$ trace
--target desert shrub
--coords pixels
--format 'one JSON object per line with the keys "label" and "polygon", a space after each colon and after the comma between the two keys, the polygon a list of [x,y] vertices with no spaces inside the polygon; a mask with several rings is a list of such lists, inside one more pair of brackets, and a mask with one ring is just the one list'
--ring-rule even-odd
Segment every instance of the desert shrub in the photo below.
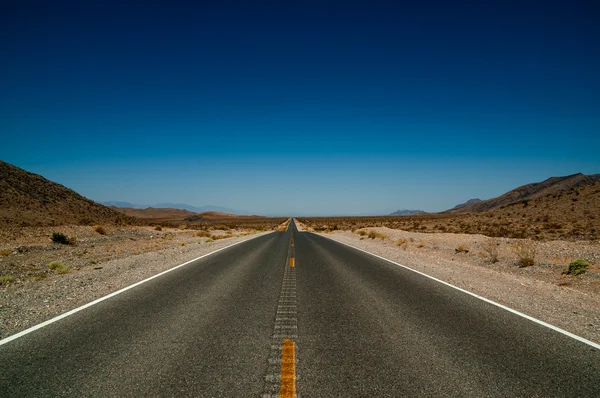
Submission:
{"label": "desert shrub", "polygon": [[469,252],[469,248],[463,245],[461,245],[455,249],[455,253],[467,253]]}
{"label": "desert shrub", "polygon": [[402,247],[405,249],[406,249],[408,241],[408,239],[404,238],[402,238],[397,241],[397,246]]}
{"label": "desert shrub", "polygon": [[564,270],[563,271],[562,273],[576,276],[584,273],[589,266],[590,264],[587,260],[583,259],[577,259],[569,264],[568,268]]}
{"label": "desert shrub", "polygon": [[497,242],[493,239],[489,239],[482,244],[482,248],[483,250],[487,255],[489,261],[493,264],[499,262],[499,242]]}
{"label": "desert shrub", "polygon": [[360,230],[356,231],[357,234],[361,236],[363,236],[367,235],[367,232],[363,230]]}
{"label": "desert shrub", "polygon": [[368,238],[373,239],[378,238],[384,240],[388,237],[387,236],[383,234],[373,231],[369,231],[368,236]]}
{"label": "desert shrub", "polygon": [[420,241],[417,245],[418,248],[421,248],[425,246],[425,243],[422,241]]}
{"label": "desert shrub", "polygon": [[211,238],[209,238],[204,241],[207,243],[213,242],[213,239]]}
{"label": "desert shrub", "polygon": [[231,229],[227,226],[223,224],[221,224],[213,226],[209,229],[220,230],[227,230]]}
{"label": "desert shrub", "polygon": [[157,231],[162,231],[162,227],[160,226],[156,226],[154,229]]}
{"label": "desert shrub", "polygon": [[106,231],[104,227],[100,225],[98,225],[94,227],[94,231],[101,235],[106,235]]}
{"label": "desert shrub", "polygon": [[535,260],[537,253],[537,246],[535,242],[528,240],[520,240],[515,243],[512,248],[513,252],[518,256],[518,262],[521,267],[527,267],[535,265]]}
{"label": "desert shrub", "polygon": [[197,237],[209,237],[212,235],[209,232],[205,231],[198,231],[196,234]]}
{"label": "desert shrub", "polygon": [[73,237],[69,237],[66,235],[62,233],[58,232],[53,232],[51,236],[51,238],[52,242],[61,244],[70,245],[74,244],[75,242],[75,238]]}
{"label": "desert shrub", "polygon": [[0,285],[4,284],[8,284],[14,282],[14,277],[10,276],[0,276]]}
{"label": "desert shrub", "polygon": [[11,255],[13,251],[10,249],[3,249],[1,250],[0,251],[0,256],[7,256]]}
{"label": "desert shrub", "polygon": [[66,274],[71,272],[71,269],[62,262],[60,261],[52,261],[48,266],[48,268],[52,270],[57,274]]}

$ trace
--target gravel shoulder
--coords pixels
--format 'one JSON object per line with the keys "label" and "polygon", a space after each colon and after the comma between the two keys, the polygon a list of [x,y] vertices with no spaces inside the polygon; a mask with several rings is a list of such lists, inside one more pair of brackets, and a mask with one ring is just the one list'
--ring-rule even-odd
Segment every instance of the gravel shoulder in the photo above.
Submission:
{"label": "gravel shoulder", "polygon": [[[90,227],[61,227],[61,232],[78,238],[76,245],[63,245],[51,243],[49,239],[49,231],[45,229],[24,230],[20,236],[0,240],[0,275],[10,276],[12,280],[0,284],[0,338],[4,338],[127,286],[183,263],[237,242],[243,241],[271,232],[239,231],[211,231],[212,236],[218,239],[198,235],[198,231],[171,229],[157,231],[149,227],[110,228],[105,235],[98,234]],[[69,266],[70,273],[60,274],[49,269],[48,263],[58,260]]]}
{"label": "gravel shoulder", "polygon": [[[337,231],[319,234],[325,237],[363,249],[477,294],[600,344],[600,274],[598,264],[600,249],[598,242],[581,242],[559,241],[536,242],[538,252],[535,266],[520,268],[517,264],[518,259],[512,249],[517,239],[489,238],[483,235],[409,232],[382,227],[366,228],[384,237],[372,239],[349,231]],[[562,275],[562,271],[568,263],[576,258],[586,258],[592,263],[587,272],[579,276]],[[486,250],[491,242],[498,248],[498,262],[492,263]],[[469,249],[468,253],[455,251],[460,246]],[[295,221],[301,231],[307,228]]]}

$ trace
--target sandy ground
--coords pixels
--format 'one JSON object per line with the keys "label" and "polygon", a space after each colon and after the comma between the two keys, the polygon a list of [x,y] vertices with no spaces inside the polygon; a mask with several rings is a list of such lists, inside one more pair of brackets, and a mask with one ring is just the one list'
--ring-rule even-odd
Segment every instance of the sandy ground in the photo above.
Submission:
{"label": "sandy ground", "polygon": [[[518,266],[518,258],[513,249],[519,239],[490,238],[482,235],[409,232],[381,227],[364,229],[381,234],[382,238],[371,239],[349,231],[338,231],[320,234],[328,238],[354,246],[389,259],[477,294],[600,344],[600,245],[598,241],[567,242],[559,241],[535,242],[537,252],[536,265],[522,268]],[[592,263],[587,272],[579,276],[562,275],[563,268],[576,258],[584,258]],[[492,263],[487,250],[492,243],[498,250],[498,262]],[[467,249],[468,253],[455,251],[460,246]],[[302,229],[306,228],[296,221],[296,225]]]}
{"label": "sandy ground", "polygon": [[[12,281],[0,283],[0,338],[6,337],[134,283],[185,262],[224,247],[268,232],[230,230],[226,231],[218,230],[208,231],[212,237],[199,236],[199,231],[166,228],[160,231],[147,227],[107,228],[105,235],[98,234],[92,227],[60,227],[60,231],[68,235],[77,237],[76,245],[63,245],[50,242],[49,229],[39,228],[23,229],[18,236],[13,235],[0,238],[0,276],[9,276]],[[60,274],[47,266],[54,261],[61,261],[70,269],[70,273]]]}

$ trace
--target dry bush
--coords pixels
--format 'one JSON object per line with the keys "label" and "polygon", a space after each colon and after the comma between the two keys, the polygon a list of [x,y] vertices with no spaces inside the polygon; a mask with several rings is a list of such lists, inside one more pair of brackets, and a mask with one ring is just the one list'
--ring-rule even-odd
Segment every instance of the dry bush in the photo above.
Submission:
{"label": "dry bush", "polygon": [[420,241],[417,245],[418,248],[421,248],[425,246],[425,243],[422,241]]}
{"label": "dry bush", "polygon": [[499,248],[500,242],[497,242],[496,239],[488,239],[482,244],[482,248],[483,250],[487,255],[488,260],[493,264],[499,262]]}
{"label": "dry bush", "polygon": [[160,226],[156,226],[154,229],[157,231],[162,231],[162,227]]}
{"label": "dry bush", "polygon": [[8,256],[12,254],[14,252],[10,249],[3,249],[1,250],[0,251],[0,256]]}
{"label": "dry bush", "polygon": [[404,238],[402,238],[397,241],[397,246],[401,247],[406,250],[407,248],[408,239]]}
{"label": "dry bush", "polygon": [[461,245],[455,249],[455,253],[467,253],[469,252],[469,248],[463,245]]}
{"label": "dry bush", "polygon": [[98,225],[94,227],[94,231],[101,235],[106,235],[106,231],[104,227],[100,225]]}
{"label": "dry bush", "polygon": [[357,230],[355,233],[361,236],[363,236],[367,235],[367,232],[363,230]]}
{"label": "dry bush", "polygon": [[198,237],[211,237],[211,233],[210,233],[206,231],[198,231],[195,235]]}
{"label": "dry bush", "polygon": [[373,231],[369,231],[368,236],[368,238],[373,239],[378,238],[384,240],[388,237],[387,236],[383,234]]}
{"label": "dry bush", "polygon": [[537,245],[534,241],[528,240],[520,240],[515,242],[512,248],[513,252],[518,256],[518,262],[521,267],[527,267],[535,265],[535,260],[537,253]]}
{"label": "dry bush", "polygon": [[52,270],[57,274],[66,274],[71,272],[71,269],[62,262],[60,261],[52,261],[48,266],[48,268]]}

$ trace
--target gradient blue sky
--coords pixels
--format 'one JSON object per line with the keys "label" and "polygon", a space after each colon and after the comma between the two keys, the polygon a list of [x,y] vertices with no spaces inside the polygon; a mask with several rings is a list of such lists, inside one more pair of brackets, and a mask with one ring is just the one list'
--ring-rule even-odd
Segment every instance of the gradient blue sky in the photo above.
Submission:
{"label": "gradient blue sky", "polygon": [[0,159],[52,179],[96,201],[118,200],[139,203],[180,202],[195,205],[214,204],[268,215],[383,214],[405,208],[441,211],[474,197],[491,198],[520,185],[560,175],[600,173],[600,8],[591,1],[535,2],[347,2],[227,2],[138,2],[124,1],[38,2],[10,0],[0,4],[0,84]]}

